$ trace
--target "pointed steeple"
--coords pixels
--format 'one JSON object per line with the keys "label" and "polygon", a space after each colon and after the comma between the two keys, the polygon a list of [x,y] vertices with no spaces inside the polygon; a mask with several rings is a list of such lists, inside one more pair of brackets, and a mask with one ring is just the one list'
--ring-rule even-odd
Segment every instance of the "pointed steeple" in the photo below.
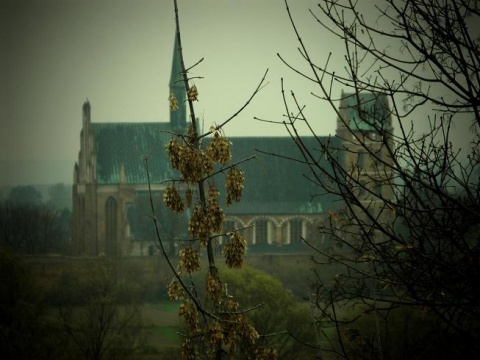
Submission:
{"label": "pointed steeple", "polygon": [[170,110],[170,123],[173,131],[183,132],[186,128],[186,94],[185,87],[183,82],[182,69],[179,49],[178,38],[178,33],[179,32],[175,31],[175,38],[173,52],[172,64],[172,68],[169,86],[171,94],[174,94],[177,100],[179,107],[180,108],[174,111]]}
{"label": "pointed steeple", "polygon": [[87,98],[83,105],[82,109],[84,125],[86,123],[90,123],[90,119],[91,109],[90,104]]}

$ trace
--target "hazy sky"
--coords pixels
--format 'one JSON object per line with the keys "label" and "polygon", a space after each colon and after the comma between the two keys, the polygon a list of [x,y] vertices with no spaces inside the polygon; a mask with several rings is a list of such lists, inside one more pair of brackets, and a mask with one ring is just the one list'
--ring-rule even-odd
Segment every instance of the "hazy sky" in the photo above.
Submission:
{"label": "hazy sky", "polygon": [[[1,84],[0,184],[17,181],[19,176],[25,177],[24,182],[43,181],[35,168],[30,172],[19,163],[38,163],[45,160],[71,162],[72,169],[78,154],[82,103],[88,98],[92,107],[93,122],[168,121],[168,90],[175,30],[173,0],[2,0],[0,34],[2,57],[0,80]],[[243,104],[257,85],[265,70],[269,67],[268,84],[244,113],[226,128],[227,135],[235,136],[254,135],[288,135],[283,128],[255,121],[253,116],[279,121],[284,112],[280,89],[280,78],[284,76],[287,89],[294,89],[297,95],[308,98],[308,111],[318,117],[317,129],[320,135],[334,132],[335,116],[330,108],[311,100],[310,85],[284,66],[277,57],[278,52],[294,62],[300,62],[295,36],[289,23],[283,0],[178,0],[185,60],[188,67],[204,56],[204,62],[194,69],[194,75],[205,77],[195,81],[199,91],[199,101],[195,110],[208,128],[212,122],[222,122]],[[328,51],[334,50],[333,42],[324,37],[308,12],[308,8],[315,8],[316,1],[291,1],[291,6],[307,41],[325,60]],[[69,169],[64,178],[57,181],[69,181],[72,173]],[[338,44],[338,56],[343,49]]]}
{"label": "hazy sky", "polygon": [[[78,156],[82,103],[88,98],[92,108],[92,122],[118,122],[169,121],[168,86],[171,69],[175,24],[172,0],[0,0],[0,185],[64,182],[71,183],[74,163]],[[306,80],[291,71],[277,58],[277,53],[302,69],[309,70],[297,50],[298,44],[288,18],[283,0],[178,0],[184,55],[187,67],[204,58],[203,62],[193,70],[192,75],[205,77],[195,81],[200,95],[195,111],[207,128],[213,123],[220,123],[236,111],[249,97],[268,67],[268,84],[244,112],[225,129],[227,136],[289,136],[283,127],[256,121],[253,116],[270,120],[281,120],[285,113],[279,79],[284,78],[286,90],[293,90],[302,103],[307,105],[305,111],[319,136],[335,132],[336,115],[330,107],[309,93],[320,91]],[[338,70],[344,67],[344,45],[317,24],[308,10],[317,8],[317,0],[290,0],[289,4],[302,36],[315,61],[323,65],[329,52],[333,53],[330,63]],[[339,87],[334,95],[340,95]]]}

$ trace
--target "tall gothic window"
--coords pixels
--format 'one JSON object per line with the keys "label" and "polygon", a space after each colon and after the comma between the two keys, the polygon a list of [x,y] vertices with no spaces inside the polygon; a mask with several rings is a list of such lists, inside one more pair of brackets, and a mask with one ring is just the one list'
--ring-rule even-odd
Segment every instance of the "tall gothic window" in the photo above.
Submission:
{"label": "tall gothic window", "polygon": [[117,234],[118,210],[117,201],[112,197],[108,197],[106,204],[106,229],[105,234],[106,246],[105,251],[106,255],[110,256],[114,256],[118,255],[117,242]]}
{"label": "tall gothic window", "polygon": [[301,219],[294,219],[290,221],[290,242],[293,243],[300,243],[303,236],[303,223]]}
{"label": "tall gothic window", "polygon": [[261,244],[268,243],[268,224],[267,220],[257,220],[255,223],[255,243],[257,244]]}
{"label": "tall gothic window", "polygon": [[86,250],[85,241],[85,199],[83,196],[79,198],[79,205],[80,211],[79,209],[80,216],[79,214],[80,220],[80,230],[79,228],[80,234],[80,249],[79,247],[80,254],[85,254]]}
{"label": "tall gothic window", "polygon": [[364,151],[359,151],[358,154],[358,160],[357,162],[358,166],[362,169],[366,169],[367,165],[367,161],[368,153]]}

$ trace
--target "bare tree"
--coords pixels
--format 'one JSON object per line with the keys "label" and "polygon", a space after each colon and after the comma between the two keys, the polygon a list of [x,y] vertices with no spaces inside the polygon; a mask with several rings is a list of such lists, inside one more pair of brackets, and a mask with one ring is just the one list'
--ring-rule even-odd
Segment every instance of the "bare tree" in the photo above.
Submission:
{"label": "bare tree", "polygon": [[140,290],[137,285],[119,276],[116,264],[107,258],[103,257],[97,260],[87,262],[86,266],[73,273],[66,272],[59,283],[57,291],[56,306],[58,310],[60,323],[72,344],[70,351],[86,360],[117,359],[133,359],[135,350],[145,341],[145,335],[141,318],[141,301]]}
{"label": "bare tree", "polygon": [[7,200],[0,203],[0,246],[11,250],[18,253],[32,254],[36,254],[52,252],[64,252],[68,244],[68,229],[69,213],[56,210],[49,205],[33,203],[17,202]]}
{"label": "bare tree", "polygon": [[[221,280],[215,254],[219,238],[226,235],[222,229],[224,214],[219,202],[219,191],[216,186],[224,175],[227,206],[239,201],[241,197],[245,178],[243,172],[238,166],[241,162],[231,163],[230,143],[224,134],[223,127],[243,110],[263,86],[266,73],[253,93],[243,106],[223,123],[214,125],[206,133],[200,134],[193,102],[198,101],[199,91],[193,82],[196,78],[189,77],[189,71],[204,59],[187,69],[184,62],[177,3],[174,0],[176,20],[176,47],[178,51],[182,70],[180,74],[186,96],[190,121],[186,133],[174,133],[166,148],[173,169],[177,170],[179,174],[178,179],[171,179],[163,194],[163,199],[167,207],[180,214],[189,208],[188,232],[189,238],[177,240],[180,245],[178,265],[174,265],[166,247],[165,239],[161,236],[160,223],[155,212],[154,200],[150,188],[150,201],[153,220],[160,250],[172,271],[172,277],[168,289],[169,297],[174,300],[182,299],[179,315],[183,318],[187,326],[181,353],[183,359],[193,359],[198,358],[219,359],[236,356],[247,359],[258,357],[268,359],[276,358],[276,350],[257,341],[261,337],[246,314],[250,309],[242,309],[237,301],[227,292],[227,287]],[[229,234],[229,239],[222,247],[226,265],[231,268],[238,268],[242,266],[246,243],[239,229],[235,229]],[[200,254],[205,252],[207,260],[206,276],[201,288],[193,279],[191,275],[201,270]],[[169,98],[171,111],[179,109],[177,97],[172,93]],[[149,156],[144,156],[147,176],[149,176]]]}
{"label": "bare tree", "polygon": [[[288,67],[318,87],[314,101],[324,101],[336,111],[338,127],[336,137],[319,137],[312,128],[313,120],[306,117],[301,99],[286,96],[282,83],[287,119],[283,122],[302,154],[306,168],[305,175],[318,185],[320,194],[336,195],[342,204],[325,216],[319,229],[320,235],[329,240],[330,247],[322,247],[316,238],[303,239],[315,252],[314,261],[317,265],[313,282],[314,301],[323,321],[333,323],[340,345],[327,347],[347,357],[352,354],[348,347],[357,342],[357,348],[369,349],[368,358],[394,358],[379,329],[388,329],[391,315],[405,309],[428,321],[438,337],[437,355],[460,357],[472,356],[480,350],[480,312],[478,279],[480,274],[480,184],[479,180],[480,144],[480,35],[475,27],[480,21],[478,2],[466,0],[383,0],[366,10],[359,2],[325,0],[309,11],[319,27],[319,37],[328,32],[345,44],[344,69],[334,68],[328,59],[312,59],[310,49],[305,44],[286,1],[287,11],[298,40],[300,55],[308,66],[309,72],[300,71],[279,55]],[[372,315],[373,335],[355,332],[354,321]],[[298,123],[306,123],[316,140],[313,146],[298,135]],[[466,122],[470,125],[469,134],[464,134],[460,144],[453,139],[455,127]],[[325,275],[328,264],[336,270],[333,279]],[[338,313],[349,305],[358,306],[356,311]],[[415,349],[409,356],[432,356]],[[346,89],[339,97],[334,94],[339,87]],[[433,334],[427,341],[435,342]]]}

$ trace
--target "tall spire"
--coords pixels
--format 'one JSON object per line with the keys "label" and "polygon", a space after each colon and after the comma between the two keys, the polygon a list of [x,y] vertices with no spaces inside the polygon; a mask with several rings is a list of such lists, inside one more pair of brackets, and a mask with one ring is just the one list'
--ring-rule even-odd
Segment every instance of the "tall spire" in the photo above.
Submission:
{"label": "tall spire", "polygon": [[175,34],[175,38],[173,51],[172,66],[170,81],[169,85],[170,93],[175,95],[176,98],[179,105],[179,109],[174,111],[170,110],[170,122],[172,130],[182,132],[186,129],[186,93],[182,75],[182,70],[179,47],[178,42],[178,32],[176,28]]}

